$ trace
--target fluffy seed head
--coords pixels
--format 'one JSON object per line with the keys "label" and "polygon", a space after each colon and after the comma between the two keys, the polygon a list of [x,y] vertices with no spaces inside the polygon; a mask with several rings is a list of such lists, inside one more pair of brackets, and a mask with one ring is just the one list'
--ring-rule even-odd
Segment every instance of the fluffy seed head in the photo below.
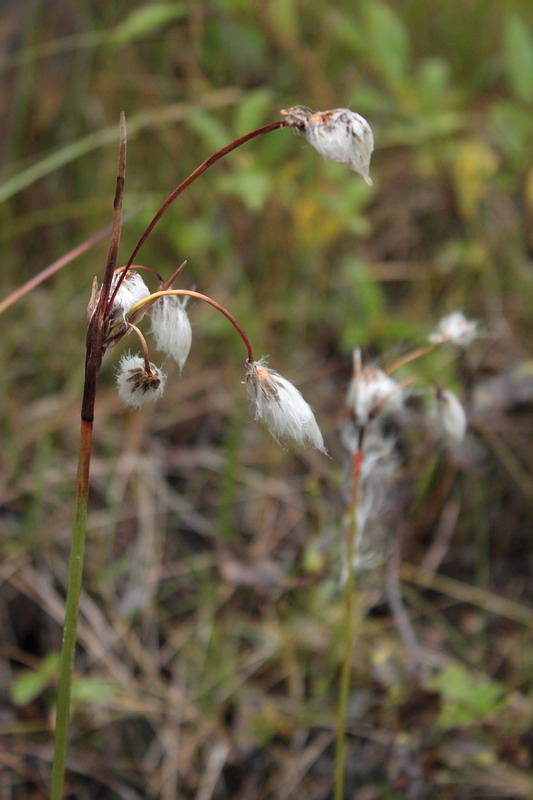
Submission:
{"label": "fluffy seed head", "polygon": [[152,323],[151,330],[155,337],[157,348],[176,360],[181,370],[186,362],[190,350],[192,339],[192,328],[185,308],[188,297],[184,299],[176,295],[168,295],[158,299],[151,308],[150,314]]}
{"label": "fluffy seed head", "polygon": [[286,439],[291,439],[300,445],[310,444],[322,452],[326,452],[323,438],[311,408],[296,387],[276,372],[268,368],[264,359],[257,361],[247,361],[246,366],[246,382],[249,394],[255,406],[255,419],[265,424],[278,443]]}
{"label": "fluffy seed head", "polygon": [[461,347],[467,348],[478,336],[478,324],[474,321],[468,320],[462,312],[456,311],[446,316],[440,320],[434,332],[429,335],[429,341],[433,344],[439,344],[449,342]]}
{"label": "fluffy seed head", "polygon": [[461,403],[455,394],[449,390],[438,387],[436,391],[436,402],[434,406],[430,417],[438,433],[448,439],[456,442],[460,442],[464,440],[467,428],[467,419],[465,411]]}
{"label": "fluffy seed head", "polygon": [[373,184],[369,174],[370,159],[374,148],[374,142],[371,127],[364,117],[346,108],[342,108],[321,112],[313,112],[301,106],[296,106],[279,112],[286,117],[286,124],[296,129],[321,154],[328,159],[346,165],[362,176],[367,185]]}
{"label": "fluffy seed head", "polygon": [[163,392],[166,380],[166,374],[152,363],[147,371],[144,358],[139,355],[126,354],[121,357],[116,379],[119,395],[126,405],[138,407],[161,396]]}
{"label": "fluffy seed head", "polygon": [[346,400],[347,406],[357,425],[364,426],[369,420],[384,410],[391,412],[399,410],[403,403],[403,393],[401,385],[380,369],[372,366],[362,367],[360,351],[356,350],[354,354],[354,373],[348,391]]}
{"label": "fluffy seed head", "polygon": [[[128,274],[121,284],[113,303],[112,314],[112,318],[124,318],[134,304],[148,296],[150,292],[141,276],[136,272],[128,270]],[[120,276],[115,274],[112,284],[112,291],[113,291]]]}

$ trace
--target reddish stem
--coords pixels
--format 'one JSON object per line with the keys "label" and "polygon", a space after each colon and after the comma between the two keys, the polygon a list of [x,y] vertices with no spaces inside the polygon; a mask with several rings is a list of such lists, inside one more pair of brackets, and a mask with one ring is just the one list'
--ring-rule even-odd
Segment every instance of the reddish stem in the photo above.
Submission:
{"label": "reddish stem", "polygon": [[[137,254],[159,220],[180,194],[214,163],[253,138],[287,126],[286,120],[279,120],[252,131],[236,139],[213,154],[201,164],[173,190],[161,206],[143,233],[136,245],[125,267],[124,275],[133,262]],[[107,312],[109,313],[124,277],[122,276],[117,283],[107,306]]]}
{"label": "reddish stem", "polygon": [[198,292],[192,290],[178,289],[156,292],[133,306],[130,312],[143,305],[145,303],[154,300],[158,298],[172,295],[193,297],[201,300],[207,303],[223,314],[229,321],[237,331],[247,350],[249,360],[253,362],[254,358],[252,348],[249,340],[243,329],[228,310],[210,297]]}
{"label": "reddish stem", "polygon": [[149,358],[149,354],[148,347],[146,340],[140,329],[135,325],[131,323],[128,323],[128,327],[135,331],[140,341],[141,346],[143,351],[143,356],[145,363],[145,369],[147,373],[151,373],[152,369]]}
{"label": "reddish stem", "polygon": [[415,350],[407,354],[399,359],[390,367],[385,371],[389,375],[391,374],[402,366],[431,352],[437,348],[441,342],[433,343]]}
{"label": "reddish stem", "polygon": [[109,234],[111,230],[111,226],[109,225],[96,233],[84,242],[71,250],[60,258],[44,269],[17,289],[0,303],[0,314],[8,308],[36,287],[93,246],[95,244]]}
{"label": "reddish stem", "polygon": [[143,265],[137,264],[133,264],[128,267],[124,266],[119,267],[114,270],[114,276],[119,275],[123,272],[125,272],[129,269],[133,269],[139,271],[143,271],[148,272],[154,275],[158,278],[162,284],[164,280],[161,274],[156,270],[150,267]]}
{"label": "reddish stem", "polygon": [[264,126],[248,133],[243,136],[238,138],[216,152],[207,159],[201,164],[170,193],[145,230],[134,249],[127,263],[127,266],[131,265],[135,257],[157,223],[169,207],[180,194],[205,171],[217,161],[253,138],[286,126],[286,122],[282,120]]}

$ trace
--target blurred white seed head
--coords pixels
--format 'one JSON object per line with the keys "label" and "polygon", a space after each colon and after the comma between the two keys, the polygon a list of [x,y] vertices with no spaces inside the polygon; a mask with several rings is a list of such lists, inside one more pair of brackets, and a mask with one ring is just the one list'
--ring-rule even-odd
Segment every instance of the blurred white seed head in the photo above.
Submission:
{"label": "blurred white seed head", "polygon": [[401,409],[403,402],[403,390],[401,385],[380,369],[372,366],[362,367],[360,350],[356,349],[354,353],[354,372],[348,390],[346,402],[349,411],[358,426],[363,426],[372,418],[385,410],[390,413]]}
{"label": "blurred white seed head", "polygon": [[457,396],[449,390],[438,387],[436,391],[436,401],[431,410],[430,419],[439,435],[449,440],[457,442],[462,442],[465,437],[467,429],[467,418],[463,406]]}
{"label": "blurred white seed head", "polygon": [[[149,296],[150,292],[143,279],[139,273],[132,271],[128,271],[128,274],[121,284],[113,303],[112,313],[112,317],[117,318],[124,318],[134,304]],[[120,275],[115,274],[112,284],[112,292],[116,286]]]}
{"label": "blurred white seed head", "polygon": [[310,444],[322,452],[326,452],[323,438],[311,408],[296,387],[276,372],[268,368],[264,359],[257,361],[247,361],[246,366],[246,382],[249,394],[255,406],[255,419],[265,424],[278,443],[286,439],[291,439],[300,445]]}
{"label": "blurred white seed head", "polygon": [[301,106],[296,106],[280,112],[286,119],[287,125],[296,129],[321,154],[328,159],[346,165],[362,176],[367,185],[373,184],[369,174],[370,159],[374,148],[374,142],[371,127],[364,117],[346,108],[342,108],[321,112],[313,112]]}
{"label": "blurred white seed head", "polygon": [[155,336],[157,348],[173,358],[178,363],[180,370],[182,370],[190,351],[192,339],[192,329],[186,309],[187,297],[183,299],[176,295],[168,295],[158,299],[150,309],[151,323],[151,331]]}
{"label": "blurred white seed head", "polygon": [[150,362],[150,371],[147,371],[144,358],[139,355],[124,354],[121,358],[116,376],[118,392],[120,397],[126,405],[138,407],[161,396],[163,392],[166,380],[166,376],[164,372]]}
{"label": "blurred white seed head", "polygon": [[439,344],[449,342],[461,347],[468,347],[478,336],[478,323],[474,321],[468,320],[462,312],[456,311],[446,316],[440,320],[434,332],[429,335],[429,341],[433,344]]}
{"label": "blurred white seed head", "polygon": [[[385,560],[390,542],[390,538],[401,502],[395,477],[400,464],[397,441],[395,436],[386,435],[380,426],[370,426],[366,432],[364,440],[364,456],[361,463],[360,484],[356,515],[356,543],[354,557],[354,566],[357,571],[375,568]],[[345,488],[347,504],[350,505],[353,475],[353,456],[358,444],[351,431],[347,437],[343,436],[344,443],[351,457],[347,463]],[[347,513],[344,521],[346,525],[350,524],[350,515],[353,510]],[[343,566],[344,579],[347,574],[347,565],[346,560]]]}

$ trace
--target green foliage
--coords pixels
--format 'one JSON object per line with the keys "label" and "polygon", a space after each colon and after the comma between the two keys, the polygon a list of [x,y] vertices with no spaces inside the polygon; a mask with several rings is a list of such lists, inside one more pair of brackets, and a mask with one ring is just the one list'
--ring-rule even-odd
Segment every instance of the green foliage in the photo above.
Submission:
{"label": "green foliage", "polygon": [[505,73],[515,97],[519,100],[529,104],[533,103],[533,36],[530,29],[517,14],[511,14],[506,21],[504,33],[504,45],[503,52]]}
{"label": "green foliage", "polygon": [[153,2],[133,10],[115,29],[111,38],[113,43],[119,45],[127,44],[141,37],[152,36],[159,33],[172,22],[184,18],[187,14],[187,5],[173,0],[173,2]]}
{"label": "green foliage", "polygon": [[47,654],[37,669],[31,670],[26,670],[17,675],[11,685],[10,692],[11,699],[14,704],[20,706],[26,706],[35,700],[43,691],[56,682],[59,668],[59,654],[52,652]]}
{"label": "green foliage", "polygon": [[391,87],[397,86],[406,75],[409,67],[409,53],[410,45],[409,36],[401,20],[391,7],[381,2],[373,2],[368,4],[366,11],[365,47],[367,56],[371,59],[376,70],[380,72]]}
{"label": "green foliage", "polygon": [[364,347],[375,334],[376,328],[383,320],[384,306],[384,299],[382,291],[372,276],[371,268],[356,260],[348,259],[341,267],[345,287],[342,293],[343,300],[338,303],[339,315],[344,321],[341,344],[348,351],[356,345]]}
{"label": "green foliage", "polygon": [[431,682],[432,687],[441,693],[442,699],[442,706],[438,718],[438,723],[442,728],[447,729],[468,725],[479,725],[486,721],[491,720],[501,712],[509,703],[510,697],[501,683],[483,678],[474,679],[465,668],[458,664],[454,664],[442,670]]}
{"label": "green foliage", "polygon": [[250,92],[245,95],[238,104],[235,110],[235,118],[233,128],[235,136],[243,135],[249,131],[259,127],[263,124],[268,121],[268,113],[272,113],[272,109],[274,100],[274,94],[271,89],[262,88]]}
{"label": "green foliage", "polygon": [[107,703],[117,695],[117,686],[108,680],[104,680],[96,678],[85,677],[73,683],[72,692],[72,701],[74,705],[83,703],[86,704]]}

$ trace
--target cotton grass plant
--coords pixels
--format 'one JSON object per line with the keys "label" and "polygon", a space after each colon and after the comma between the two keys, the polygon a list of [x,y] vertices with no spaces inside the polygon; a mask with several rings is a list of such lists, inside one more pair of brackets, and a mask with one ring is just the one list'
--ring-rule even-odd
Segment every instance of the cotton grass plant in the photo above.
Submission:
{"label": "cotton grass plant", "polygon": [[[126,405],[136,409],[163,396],[168,381],[160,357],[175,360],[181,372],[189,356],[193,335],[186,305],[190,298],[208,304],[232,325],[245,350],[243,383],[253,406],[255,419],[263,424],[279,445],[311,446],[326,454],[323,437],[312,410],[297,388],[268,365],[265,357],[256,357],[248,336],[231,312],[211,297],[195,290],[174,287],[185,266],[181,265],[167,281],[156,270],[136,264],[136,256],[162,216],[192,182],[223,157],[255,137],[284,128],[294,128],[324,157],[349,167],[370,184],[369,166],[374,144],[371,128],[363,117],[345,108],[317,113],[298,105],[281,112],[282,120],[266,125],[234,140],[207,159],[170,193],[143,233],[125,265],[117,268],[121,231],[126,155],[125,120],[121,118],[118,169],[109,252],[101,283],[95,279],[87,312],[86,358],[76,490],[57,704],[55,745],[50,797],[55,800],[63,797],[68,744],[71,693],[84,558],[94,414],[98,376],[106,353],[127,336],[132,348],[121,356],[115,368],[118,395]],[[402,414],[412,378],[398,380],[395,376],[404,366],[443,346],[467,347],[478,335],[477,324],[456,311],[441,320],[425,345],[400,358],[386,371],[363,363],[359,350],[354,351],[353,376],[347,393],[345,421],[342,432],[344,446],[350,454],[345,536],[344,607],[342,630],[343,653],[339,686],[334,779],[336,800],[344,797],[345,747],[352,654],[356,620],[356,577],[359,570],[373,564],[372,540],[380,525],[388,489],[399,465],[394,438],[385,431],[384,420]],[[428,425],[440,440],[459,442],[466,436],[467,418],[459,399],[449,390],[436,385],[429,391],[433,399],[427,414]],[[92,239],[52,266],[55,271],[92,244]],[[148,288],[156,280],[156,289]]]}
{"label": "cotton grass plant", "polygon": [[[325,454],[324,441],[312,410],[296,387],[268,366],[264,357],[256,358],[246,333],[231,313],[212,298],[194,290],[172,288],[183,270],[183,264],[167,282],[153,269],[135,264],[136,256],[158,222],[171,205],[193,181],[224,156],[255,137],[284,128],[291,128],[302,135],[325,157],[348,166],[370,183],[369,167],[373,144],[372,132],[366,120],[346,108],[319,113],[297,106],[281,112],[283,119],[254,130],[223,147],[206,160],[174,189],[161,206],[140,238],[125,265],[117,268],[121,234],[126,158],[126,121],[121,115],[118,166],[109,252],[101,283],[95,278],[87,311],[86,354],[76,488],[56,713],[55,743],[51,782],[51,800],[63,798],[68,745],[72,679],[75,657],[80,596],[83,573],[95,405],[98,377],[105,355],[123,338],[136,339],[139,352],[131,350],[120,358],[116,374],[118,394],[125,404],[135,408],[158,399],[165,389],[166,373],[151,357],[149,341],[138,325],[146,314],[151,317],[148,338],[153,337],[156,349],[175,360],[181,370],[189,354],[192,332],[186,309],[187,298],[191,297],[208,304],[224,316],[233,327],[245,348],[244,383],[255,410],[255,418],[266,426],[276,441],[282,444],[291,441],[300,446],[311,445]],[[148,288],[147,281],[156,278],[159,284],[154,292]]]}
{"label": "cotton grass plant", "polygon": [[[397,532],[393,534],[394,542],[387,542],[385,522],[394,476],[400,465],[396,439],[388,424],[391,419],[409,418],[405,410],[411,392],[422,392],[429,404],[416,419],[416,423],[426,423],[429,435],[441,443],[456,445],[463,441],[467,431],[467,417],[463,405],[453,392],[436,384],[426,388],[414,374],[401,380],[394,377],[401,368],[442,347],[467,348],[479,335],[477,323],[466,318],[462,312],[456,311],[442,319],[428,337],[429,344],[408,352],[385,371],[373,365],[363,365],[360,349],[353,353],[353,373],[346,396],[345,417],[341,431],[343,444],[349,455],[346,483],[347,505],[345,515],[346,546],[343,564],[345,599],[343,623],[343,656],[340,680],[335,771],[335,800],[344,798],[345,745],[352,651],[356,627],[356,577],[359,572],[377,565],[384,559],[387,545],[391,544],[398,556],[401,538]],[[396,575],[388,583],[391,610],[408,651],[408,659],[413,665],[416,661],[416,640],[395,585]]]}

